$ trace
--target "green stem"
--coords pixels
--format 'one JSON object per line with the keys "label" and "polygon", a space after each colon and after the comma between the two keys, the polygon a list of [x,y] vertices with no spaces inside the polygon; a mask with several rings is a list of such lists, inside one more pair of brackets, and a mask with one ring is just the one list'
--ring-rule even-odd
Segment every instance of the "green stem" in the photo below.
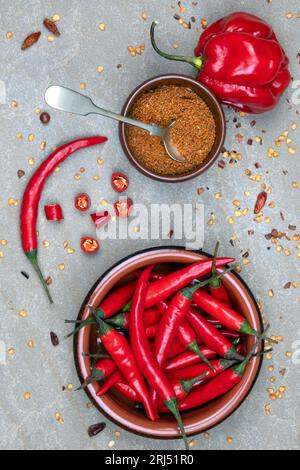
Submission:
{"label": "green stem", "polygon": [[[70,337],[74,335],[83,328],[88,325],[96,323],[96,322],[93,316],[92,316],[87,319],[82,321],[77,322],[75,321],[76,323],[80,323],[79,326],[74,329],[74,331],[73,331],[64,337],[64,339],[68,339]],[[64,322],[69,323],[73,321],[67,320]]]}
{"label": "green stem", "polygon": [[100,381],[103,380],[103,372],[94,368],[93,368],[91,372],[91,375],[76,389],[73,391],[77,391],[83,389],[90,384],[96,381]]}
{"label": "green stem", "polygon": [[187,379],[181,380],[180,381],[181,386],[184,392],[187,394],[189,393],[193,385],[200,380],[206,377],[209,373],[210,372],[207,372],[202,374],[197,377],[191,379]]}
{"label": "green stem", "polygon": [[[211,283],[213,277],[209,277],[211,278],[204,280],[206,281],[199,282],[192,286],[186,287],[181,290],[181,294],[191,300],[194,294],[198,289],[207,285]],[[234,269],[234,267],[232,266],[223,271],[217,276],[214,277],[218,279]]]}
{"label": "green stem", "polygon": [[188,349],[198,355],[207,366],[214,372],[215,370],[211,363],[209,361],[203,354],[199,348],[197,343],[196,340],[194,341],[188,345]]}
{"label": "green stem", "polygon": [[131,300],[129,301],[128,301],[126,305],[122,308],[121,312],[124,313],[130,311],[132,302]]}
{"label": "green stem", "polygon": [[102,359],[110,359],[111,357],[110,355],[106,354],[93,354],[82,352],[82,356],[85,357],[97,358]]}
{"label": "green stem", "polygon": [[237,375],[242,376],[249,361],[250,361],[254,354],[254,352],[258,345],[260,341],[262,341],[265,337],[267,331],[269,327],[269,323],[265,329],[265,331],[258,336],[253,346],[247,355],[241,363],[232,367]]}
{"label": "green stem", "polygon": [[126,322],[126,318],[125,313],[121,313],[117,315],[116,315],[113,317],[106,320],[107,323],[113,326],[122,328]]}
{"label": "green stem", "polygon": [[177,61],[186,62],[192,65],[199,71],[202,67],[204,62],[204,57],[202,56],[197,57],[187,56],[169,54],[164,52],[159,49],[156,43],[154,36],[154,31],[155,27],[158,23],[158,21],[153,21],[151,26],[150,33],[150,37],[152,46],[157,53],[161,56],[169,60],[173,60]]}
{"label": "green stem", "polygon": [[169,410],[172,413],[176,420],[185,444],[186,450],[189,450],[189,445],[188,441],[183,424],[180,414],[178,410],[178,403],[176,398],[172,398],[169,400],[165,400],[164,404]]}
{"label": "green stem", "polygon": [[48,298],[51,304],[53,303],[53,300],[40,268],[37,258],[37,250],[33,250],[33,251],[24,252],[31,263],[37,274],[42,284]]}

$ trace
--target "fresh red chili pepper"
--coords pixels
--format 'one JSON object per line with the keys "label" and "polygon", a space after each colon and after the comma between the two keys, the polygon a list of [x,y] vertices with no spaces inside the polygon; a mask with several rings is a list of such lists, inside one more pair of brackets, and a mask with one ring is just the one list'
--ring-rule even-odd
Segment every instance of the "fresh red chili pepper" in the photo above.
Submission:
{"label": "fresh red chili pepper", "polygon": [[176,396],[178,400],[181,400],[187,396],[190,392],[193,386],[203,379],[209,374],[207,372],[195,377],[187,380],[185,379],[175,380],[171,380],[170,383],[171,387],[174,389]]}
{"label": "fresh red chili pepper", "polygon": [[187,319],[194,329],[199,337],[201,338],[205,345],[215,351],[218,355],[227,359],[231,359],[242,360],[243,358],[236,351],[233,345],[215,328],[211,325],[199,314],[192,309],[189,309],[187,316]]}
{"label": "fresh red chili pepper", "polygon": [[[203,285],[199,282],[196,286],[186,287],[179,291],[173,298],[170,303],[166,312],[162,317],[155,340],[154,348],[154,352],[158,365],[164,369],[169,349],[179,331],[179,329],[190,307],[194,293]],[[197,349],[197,353],[202,359],[205,362],[209,365],[209,361],[201,353],[196,342],[196,337],[193,338],[193,332],[185,330],[185,323],[180,332],[179,337],[180,343],[185,342],[186,347],[188,345],[187,341],[192,337],[192,348]]]}
{"label": "fresh red chili pepper", "polygon": [[115,370],[107,379],[103,385],[100,388],[97,393],[97,396],[101,396],[108,392],[117,382],[123,379],[123,377],[120,371],[119,370]]}
{"label": "fresh red chili pepper", "polygon": [[235,361],[221,358],[217,359],[213,359],[211,362],[214,368],[213,372],[206,364],[202,363],[197,364],[170,371],[167,373],[167,377],[171,380],[191,379],[205,373],[207,373],[205,380],[211,379],[213,377],[217,375],[233,365]]}
{"label": "fresh red chili pepper", "polygon": [[240,333],[233,330],[221,330],[223,329],[219,330],[221,334],[231,342],[235,340],[237,340],[241,338],[241,334]]}
{"label": "fresh red chili pepper", "polygon": [[[241,363],[233,365],[213,378],[208,382],[201,385],[187,396],[183,400],[179,401],[178,408],[182,411],[197,407],[214,399],[217,398],[233,388],[237,384],[239,383],[243,376],[247,365],[253,356],[254,351],[257,346],[256,342],[246,357]],[[164,413],[168,412],[168,409],[160,406],[159,411]]]}
{"label": "fresh red chili pepper", "polygon": [[[107,320],[107,322],[115,327],[118,327],[124,329],[122,330],[127,330],[129,329],[130,319],[130,312],[125,312],[117,315]],[[153,307],[146,310],[145,310],[143,318],[144,324],[145,327],[151,326],[158,323],[161,317],[161,315],[158,309]]]}
{"label": "fresh red chili pepper", "polygon": [[133,353],[125,337],[111,326],[105,323],[98,314],[96,317],[99,325],[99,336],[106,350],[111,356],[117,366],[129,384],[136,392],[144,406],[148,417],[152,421],[156,420],[156,415],[153,410],[146,385]]}
{"label": "fresh red chili pepper", "polygon": [[171,346],[170,347],[169,351],[167,355],[167,357],[168,359],[178,355],[179,354],[184,352],[185,350],[186,352],[186,348],[183,346],[175,339]]}
{"label": "fresh red chili pepper", "polygon": [[59,221],[64,219],[63,214],[63,212],[61,207],[59,204],[55,203],[56,204],[49,204],[44,206],[45,215],[47,220],[54,221]]}
{"label": "fresh red chili pepper", "polygon": [[95,238],[88,236],[81,238],[80,246],[83,252],[87,254],[91,254],[95,253],[99,251],[100,246],[99,242]]}
{"label": "fresh red chili pepper", "polygon": [[108,378],[113,373],[116,371],[117,367],[115,363],[112,359],[99,359],[92,368],[90,376],[85,380],[77,390],[84,388],[91,383],[96,381],[100,381]]}
{"label": "fresh red chili pepper", "polygon": [[135,290],[137,282],[136,280],[129,282],[118,287],[111,291],[101,303],[97,309],[97,316],[99,316],[103,319],[107,319],[111,317],[121,310],[128,301],[132,296]]}
{"label": "fresh red chili pepper", "polygon": [[83,212],[87,211],[90,207],[91,205],[91,201],[89,196],[85,193],[81,193],[77,195],[76,194],[74,201],[74,205],[76,209],[82,212]]}
{"label": "fresh red chili pepper", "polygon": [[187,449],[189,448],[187,439],[181,418],[177,408],[177,400],[175,394],[168,381],[166,376],[156,362],[149,343],[147,339],[143,322],[143,314],[145,306],[145,298],[147,290],[147,282],[153,266],[149,266],[142,274],[138,280],[137,287],[134,294],[132,303],[130,329],[129,329],[131,344],[140,368],[146,378],[148,383],[152,389],[156,390],[160,398],[166,407],[174,416],[177,422]]}
{"label": "fresh red chili pepper", "polygon": [[[150,284],[146,293],[145,308],[148,308],[159,303],[159,301],[167,299],[169,297],[179,290],[189,285],[191,281],[207,274],[211,272],[212,266],[212,260],[208,259],[205,259],[182,268],[166,275],[162,278]],[[221,267],[234,261],[234,258],[220,258],[216,260],[216,266]]]}
{"label": "fresh red chili pepper", "polygon": [[121,173],[113,173],[111,178],[111,182],[113,189],[120,193],[124,192],[128,187],[129,186],[129,182],[128,178],[125,174]]}
{"label": "fresh red chili pepper", "polygon": [[41,272],[37,257],[38,244],[36,226],[39,202],[42,190],[47,179],[53,172],[58,165],[62,163],[65,159],[78,150],[105,142],[108,138],[100,136],[95,136],[81,139],[68,143],[58,148],[40,165],[28,183],[23,196],[20,218],[20,226],[22,245],[25,254],[33,266],[38,275],[41,282],[51,303],[53,302],[47,285]]}
{"label": "fresh red chili pepper", "polygon": [[[176,370],[191,365],[196,364],[203,361],[198,355],[191,351],[184,351],[169,359],[166,363],[165,371]],[[200,346],[199,348],[202,354],[208,359],[215,358],[217,355],[217,353],[211,349],[205,346]]]}
{"label": "fresh red chili pepper", "polygon": [[217,276],[216,264],[216,260],[219,246],[219,242],[217,242],[214,253],[212,269],[212,279],[209,285],[209,290],[211,294],[214,297],[227,304],[230,305],[230,299],[227,291],[220,277]]}
{"label": "fresh red chili pepper", "polygon": [[120,380],[114,384],[114,388],[120,392],[125,396],[130,399],[134,401],[139,401],[138,397],[136,393],[130,385],[126,382],[123,380],[124,381]]}
{"label": "fresh red chili pepper", "polygon": [[117,217],[121,218],[125,218],[129,217],[132,211],[133,206],[133,202],[132,199],[128,198],[120,198],[119,200],[115,202],[114,206],[114,210]]}
{"label": "fresh red chili pepper", "polygon": [[289,61],[270,26],[260,18],[251,14],[243,12],[234,12],[214,23],[201,34],[198,45],[195,50],[195,57],[177,56],[165,53],[159,50],[154,40],[154,30],[156,22],[152,23],[151,30],[151,38],[154,49],[162,56],[168,59],[187,62],[194,66],[199,72],[197,80],[210,88],[223,103],[250,113],[259,113],[271,110],[276,106],[281,96],[291,81],[291,77],[288,68]]}
{"label": "fresh red chili pepper", "polygon": [[108,211],[104,211],[101,213],[94,213],[90,214],[90,216],[95,225],[97,229],[99,229],[110,221],[111,217],[110,213]]}
{"label": "fresh red chili pepper", "polygon": [[203,291],[199,292],[195,292],[193,299],[197,306],[207,313],[219,320],[220,323],[226,327],[233,330],[250,335],[254,335],[257,336],[258,334],[251,326],[248,321],[237,312],[230,306],[220,301],[216,298]]}

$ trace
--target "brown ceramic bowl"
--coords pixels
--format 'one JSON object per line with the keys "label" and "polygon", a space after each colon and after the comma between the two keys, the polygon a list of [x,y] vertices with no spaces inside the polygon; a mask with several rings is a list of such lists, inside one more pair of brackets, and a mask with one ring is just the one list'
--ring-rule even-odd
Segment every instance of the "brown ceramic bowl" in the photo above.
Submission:
{"label": "brown ceramic bowl", "polygon": [[[150,264],[156,263],[158,270],[169,271],[193,262],[206,258],[208,255],[197,252],[186,251],[179,247],[163,247],[145,250],[122,260],[107,271],[99,278],[86,297],[79,313],[78,319],[86,319],[89,315],[87,304],[97,307],[109,291],[114,287],[133,277],[133,272]],[[119,393],[112,391],[98,398],[99,383],[89,384],[85,391],[96,407],[110,419],[127,430],[152,438],[175,438],[180,436],[174,420],[171,416],[165,415],[155,422],[149,421],[143,411],[135,409],[134,403],[123,397]],[[241,405],[256,381],[262,361],[262,356],[255,358],[250,362],[240,383],[220,398],[212,401],[204,406],[182,413],[183,420],[187,435],[193,435],[204,431],[218,424],[226,418]],[[261,331],[262,327],[262,322],[258,307],[249,289],[239,276],[234,273],[228,273],[223,277],[223,281],[229,293],[233,305],[250,323],[256,330]],[[80,381],[82,382],[90,375],[91,358],[82,355],[83,352],[96,352],[96,334],[94,326],[89,326],[82,329],[74,338],[74,357]],[[253,338],[248,336],[244,346],[244,353],[250,349],[253,344]]]}
{"label": "brown ceramic bowl", "polygon": [[140,171],[145,175],[160,181],[169,182],[181,182],[195,177],[202,173],[209,168],[216,159],[221,151],[224,142],[226,126],[224,115],[222,108],[214,94],[206,87],[190,77],[176,74],[169,74],[155,77],[148,80],[140,85],[129,95],[123,107],[121,114],[127,116],[130,112],[134,103],[141,95],[150,90],[166,85],[177,85],[192,89],[202,98],[210,109],[214,117],[216,125],[216,138],[213,147],[209,154],[199,167],[181,175],[173,176],[166,176],[155,173],[143,166],[131,151],[127,141],[126,132],[126,124],[121,123],[119,126],[119,137],[124,152],[131,163]]}

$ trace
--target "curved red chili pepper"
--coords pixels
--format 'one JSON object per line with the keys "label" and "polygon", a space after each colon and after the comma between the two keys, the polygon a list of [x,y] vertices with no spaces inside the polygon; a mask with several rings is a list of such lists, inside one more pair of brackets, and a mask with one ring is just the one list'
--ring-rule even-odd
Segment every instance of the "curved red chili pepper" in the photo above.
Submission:
{"label": "curved red chili pepper", "polygon": [[48,204],[44,206],[45,215],[47,220],[54,221],[59,221],[64,219],[62,209],[60,205],[56,203],[52,204]]}
{"label": "curved red chili pepper", "polygon": [[193,386],[196,384],[196,385],[207,377],[208,373],[204,373],[196,377],[186,380],[187,379],[179,380],[171,380],[170,383],[171,387],[174,389],[176,396],[178,400],[181,400],[187,396],[190,392]]}
{"label": "curved red chili pepper", "polygon": [[124,284],[110,292],[102,302],[97,309],[97,313],[102,319],[106,319],[111,317],[121,310],[131,298],[135,290],[137,281],[135,280],[128,283]]}
{"label": "curved red chili pepper", "polygon": [[179,427],[187,449],[189,447],[187,439],[180,415],[177,410],[177,401],[175,394],[168,381],[166,376],[156,362],[149,343],[147,339],[143,322],[143,314],[145,305],[145,296],[147,289],[147,283],[152,267],[151,265],[143,272],[138,281],[137,287],[133,297],[131,312],[131,319],[129,332],[132,347],[139,365],[151,388],[157,391],[160,398],[164,403],[167,408],[174,416],[177,421]]}
{"label": "curved red chili pepper", "polygon": [[77,390],[85,388],[88,385],[96,381],[101,381],[108,378],[110,376],[116,371],[117,367],[115,363],[112,359],[108,359],[104,358],[106,359],[101,359],[97,360],[91,371],[91,373],[89,377],[85,380]]}
{"label": "curved red chili pepper", "polygon": [[125,337],[120,333],[115,330],[112,326],[105,323],[100,316],[96,316],[99,326],[99,336],[107,352],[109,353],[119,369],[129,384],[136,392],[144,406],[148,417],[152,422],[157,418],[153,410],[150,400],[147,388],[142,375],[132,351]]}
{"label": "curved red chili pepper", "polygon": [[251,326],[247,320],[234,310],[231,306],[224,303],[213,297],[207,293],[203,291],[199,292],[195,292],[193,299],[197,306],[210,315],[217,319],[220,323],[228,328],[245,334],[258,336],[258,334]]}
{"label": "curved red chili pepper", "polygon": [[120,380],[114,384],[114,388],[120,392],[125,396],[130,399],[137,402],[139,401],[138,397],[136,393],[133,389],[127,382]]}
{"label": "curved red chili pepper", "polygon": [[190,308],[187,314],[187,319],[192,326],[196,332],[198,336],[207,346],[213,350],[219,355],[227,359],[232,359],[241,360],[243,359],[236,351],[233,345],[215,328],[211,325],[199,314]]}
{"label": "curved red chili pepper", "polygon": [[206,364],[202,363],[197,364],[188,366],[178,369],[168,371],[167,376],[170,380],[174,380],[191,379],[207,372],[208,374],[206,378],[204,378],[208,380],[222,372],[233,365],[235,361],[221,358],[217,359],[213,359],[211,362],[214,368],[213,372]]}
{"label": "curved red chili pepper", "polygon": [[37,257],[38,244],[37,237],[36,224],[39,202],[42,190],[47,179],[53,172],[57,166],[61,164],[65,159],[78,150],[103,143],[108,139],[102,136],[96,136],[79,139],[68,143],[58,148],[40,165],[31,178],[28,183],[23,196],[22,205],[20,215],[20,226],[22,246],[25,254],[35,269],[44,288],[50,302],[53,302],[47,285],[41,272]]}
{"label": "curved red chili pepper", "polygon": [[[167,371],[176,370],[191,365],[196,364],[200,362],[203,362],[201,358],[195,353],[191,351],[184,351],[169,359],[166,364],[165,370]],[[217,353],[211,349],[205,346],[200,346],[199,348],[202,354],[208,359],[215,358],[217,355]]]}
{"label": "curved red chili pepper", "polygon": [[100,388],[97,393],[97,396],[101,396],[108,392],[120,379],[121,381],[123,377],[120,371],[118,370],[116,370],[109,376],[105,382]]}
{"label": "curved red chili pepper", "polygon": [[[165,300],[179,290],[189,285],[191,281],[199,278],[211,272],[212,266],[212,259],[206,259],[192,264],[171,273],[167,274],[161,279],[155,281],[149,285],[146,295],[145,308],[148,308],[159,303],[161,300]],[[234,258],[220,258],[216,260],[216,267],[222,267],[234,261]]]}

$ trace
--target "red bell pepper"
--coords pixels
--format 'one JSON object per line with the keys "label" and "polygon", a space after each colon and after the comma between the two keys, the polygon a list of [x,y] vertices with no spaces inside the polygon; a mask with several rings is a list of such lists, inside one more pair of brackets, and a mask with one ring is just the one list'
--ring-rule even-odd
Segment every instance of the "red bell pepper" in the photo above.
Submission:
{"label": "red bell pepper", "polygon": [[260,18],[245,12],[234,12],[214,23],[202,33],[195,51],[195,57],[170,55],[159,50],[154,39],[154,30],[156,22],[151,23],[151,39],[154,49],[162,56],[168,59],[187,62],[194,66],[199,72],[197,80],[210,88],[223,103],[250,113],[259,113],[271,110],[276,106],[281,96],[291,81],[291,77],[288,68],[288,60],[270,25]]}

